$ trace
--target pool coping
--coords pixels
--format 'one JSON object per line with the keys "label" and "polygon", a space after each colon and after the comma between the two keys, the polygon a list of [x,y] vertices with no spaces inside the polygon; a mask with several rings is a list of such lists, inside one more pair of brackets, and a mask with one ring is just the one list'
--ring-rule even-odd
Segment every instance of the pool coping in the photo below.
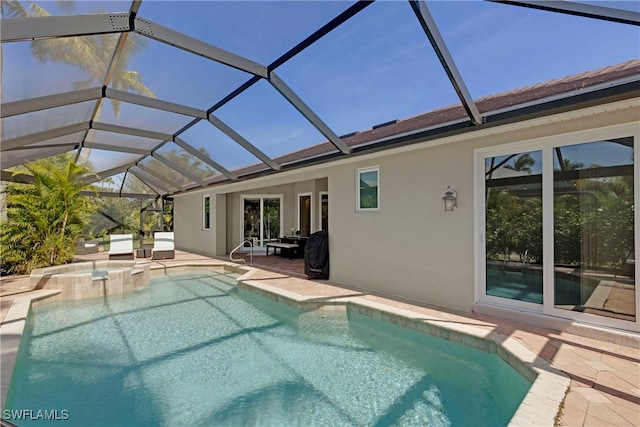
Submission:
{"label": "pool coping", "polygon": [[[236,279],[239,288],[302,311],[346,309],[367,316],[484,351],[496,355],[533,384],[510,421],[508,426],[555,425],[571,380],[566,374],[538,356],[512,337],[475,325],[443,320],[407,309],[388,305],[381,301],[373,301],[361,296],[348,295],[335,297],[308,297],[267,284],[253,277],[260,269],[242,265],[216,261],[161,266],[150,270],[152,275],[162,274],[168,270],[175,271],[197,268],[220,268],[242,274]],[[1,385],[0,408],[4,407],[21,339],[32,304],[59,295],[59,290],[40,290],[15,299],[0,328],[1,367],[0,378]]]}

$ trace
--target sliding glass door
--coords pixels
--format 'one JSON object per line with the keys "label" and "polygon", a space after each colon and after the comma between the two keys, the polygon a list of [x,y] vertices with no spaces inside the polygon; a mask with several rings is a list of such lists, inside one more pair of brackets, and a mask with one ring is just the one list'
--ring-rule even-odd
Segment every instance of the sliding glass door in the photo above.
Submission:
{"label": "sliding glass door", "polygon": [[554,308],[635,321],[634,190],[634,160],[633,137],[598,141],[584,144],[554,147],[553,197],[554,207]]}
{"label": "sliding glass door", "polygon": [[255,246],[263,246],[270,241],[276,240],[280,237],[282,228],[282,196],[278,195],[270,195],[266,196],[258,195],[242,195],[243,217],[243,233],[244,239],[252,241]]}
{"label": "sliding glass door", "polygon": [[542,268],[542,151],[534,151],[485,158],[485,212],[486,295],[539,304],[543,303]]}
{"label": "sliding glass door", "polygon": [[496,149],[478,150],[477,191],[483,209],[479,214],[478,286],[476,293],[479,302],[531,310],[562,317],[640,331],[637,317],[639,297],[636,288],[636,269],[639,214],[635,206],[638,195],[638,166],[635,159],[638,146],[638,132],[628,126],[619,129],[579,134],[568,137],[548,138],[520,145],[527,148],[516,151]]}

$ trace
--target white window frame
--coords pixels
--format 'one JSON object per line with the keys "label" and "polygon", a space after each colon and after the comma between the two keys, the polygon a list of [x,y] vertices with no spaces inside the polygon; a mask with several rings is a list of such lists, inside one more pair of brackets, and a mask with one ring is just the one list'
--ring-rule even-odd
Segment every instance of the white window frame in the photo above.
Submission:
{"label": "white window frame", "polygon": [[[640,131],[637,124],[627,124],[598,129],[571,133],[474,150],[474,192],[475,218],[474,224],[475,256],[475,278],[474,291],[476,304],[495,306],[516,310],[539,313],[550,316],[604,326],[636,331],[640,331],[640,290],[636,289],[635,296],[635,321],[625,321],[597,315],[554,308],[554,247],[553,234],[554,230],[553,217],[554,196],[553,169],[553,148],[622,137],[634,136],[634,194],[636,206],[640,201]],[[542,150],[543,171],[543,304],[536,304],[486,295],[485,230],[485,187],[484,164],[486,158]],[[639,254],[640,242],[640,209],[635,209],[634,230],[635,253]],[[637,261],[635,265],[636,285],[640,276],[640,266]]]}
{"label": "white window frame", "polygon": [[262,226],[262,222],[264,215],[264,199],[267,198],[275,199],[279,199],[280,207],[280,234],[284,236],[284,231],[283,227],[284,221],[284,215],[283,194],[241,194],[240,215],[240,235],[243,240],[244,238],[244,199],[260,199],[260,210],[261,222],[259,242],[264,242],[264,227]]}
{"label": "white window frame", "polygon": [[[356,203],[355,207],[357,212],[376,212],[380,211],[381,202],[380,197],[380,186],[381,180],[380,171],[380,167],[377,165],[372,167],[360,168],[356,169],[355,180]],[[360,197],[360,175],[369,172],[377,172],[377,207],[373,208],[362,208],[360,202],[361,202]]]}
{"label": "white window frame", "polygon": [[[210,194],[205,194],[202,198],[202,229],[205,230],[210,230],[211,228],[212,216],[213,206],[212,202],[212,198]],[[207,228],[206,224],[207,220],[206,203],[206,199],[208,198],[209,200],[209,210],[208,214],[209,218],[209,225]]]}

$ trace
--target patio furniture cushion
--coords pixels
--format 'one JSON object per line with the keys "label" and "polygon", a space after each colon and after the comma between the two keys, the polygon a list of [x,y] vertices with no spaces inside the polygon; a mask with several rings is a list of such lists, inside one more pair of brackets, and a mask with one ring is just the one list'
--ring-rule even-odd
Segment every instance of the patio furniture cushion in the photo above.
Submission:
{"label": "patio furniture cushion", "polygon": [[174,232],[155,232],[154,235],[154,245],[151,251],[152,257],[153,260],[162,259],[173,259],[175,256],[175,251]]}
{"label": "patio furniture cushion", "polygon": [[109,259],[111,260],[115,259],[122,260],[134,260],[133,239],[132,234],[110,234],[110,240]]}

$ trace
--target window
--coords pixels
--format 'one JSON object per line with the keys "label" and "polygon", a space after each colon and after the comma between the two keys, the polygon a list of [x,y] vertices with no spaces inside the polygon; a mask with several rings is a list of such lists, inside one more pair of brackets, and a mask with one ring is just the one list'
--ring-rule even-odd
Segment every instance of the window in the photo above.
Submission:
{"label": "window", "polygon": [[207,230],[210,229],[211,221],[211,209],[210,196],[206,194],[203,198],[203,229]]}
{"label": "window", "polygon": [[379,166],[374,167],[358,169],[356,175],[356,184],[358,189],[356,196],[356,211],[374,211],[379,210]]}

